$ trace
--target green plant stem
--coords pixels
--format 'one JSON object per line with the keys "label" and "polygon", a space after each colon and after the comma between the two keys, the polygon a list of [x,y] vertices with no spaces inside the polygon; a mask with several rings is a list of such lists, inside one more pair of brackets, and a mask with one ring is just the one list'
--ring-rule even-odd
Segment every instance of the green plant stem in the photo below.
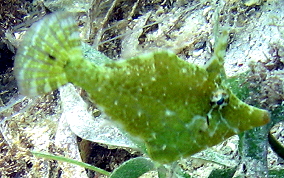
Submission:
{"label": "green plant stem", "polygon": [[268,147],[267,146],[268,140],[267,136],[268,130],[268,125],[263,126],[255,128],[251,130],[245,132],[239,135],[240,137],[239,146],[239,150],[242,160],[241,162],[245,165],[245,169],[244,171],[247,176],[249,176],[253,175],[257,177],[266,177],[268,176],[267,155],[267,151]]}
{"label": "green plant stem", "polygon": [[271,112],[272,120],[269,126],[268,138],[269,142],[270,145],[272,149],[277,155],[283,159],[284,159],[284,148],[280,142],[271,134],[271,130],[277,123],[282,122],[283,122],[284,118],[284,106],[282,105],[277,108],[276,108],[272,111]]}
{"label": "green plant stem", "polygon": [[52,155],[48,153],[44,153],[35,151],[31,151],[31,153],[37,157],[48,159],[60,161],[69,163],[83,167],[88,169],[102,174],[108,176],[110,176],[111,173],[102,169],[99,168],[86,163],[81,162],[73,159],[67,158],[65,157]]}

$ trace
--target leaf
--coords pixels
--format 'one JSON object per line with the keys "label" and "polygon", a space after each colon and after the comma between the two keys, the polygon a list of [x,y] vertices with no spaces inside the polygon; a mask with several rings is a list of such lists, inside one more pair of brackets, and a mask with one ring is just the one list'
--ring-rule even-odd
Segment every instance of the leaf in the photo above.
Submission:
{"label": "leaf", "polygon": [[220,177],[225,178],[232,178],[235,172],[236,172],[236,168],[232,168],[230,169],[216,169],[212,171],[208,178],[216,178]]}
{"label": "leaf", "polygon": [[283,178],[284,176],[284,170],[282,169],[278,170],[270,170],[269,173],[269,178]]}
{"label": "leaf", "polygon": [[282,144],[270,133],[272,132],[269,132],[268,136],[268,140],[270,145],[272,149],[277,155],[283,159],[284,159],[284,148]]}
{"label": "leaf", "polygon": [[102,174],[107,176],[111,174],[110,173],[104,170],[89,164],[76,160],[68,158],[61,156],[51,155],[53,154],[41,152],[35,151],[31,151],[31,153],[35,155],[37,157],[43,158],[47,159],[60,161],[72,164],[80,166],[88,169]]}
{"label": "leaf", "polygon": [[150,160],[150,159],[142,157],[138,157],[128,160],[128,161],[123,163],[123,164],[113,171],[113,172],[110,177],[111,178],[137,178],[144,174],[145,173],[154,169],[155,167],[153,161]]}

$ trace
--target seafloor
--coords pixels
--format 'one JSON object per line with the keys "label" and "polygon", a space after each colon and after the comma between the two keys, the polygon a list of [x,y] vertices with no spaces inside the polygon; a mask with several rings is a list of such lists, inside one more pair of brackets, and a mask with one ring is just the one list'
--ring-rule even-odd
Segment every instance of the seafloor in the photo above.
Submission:
{"label": "seafloor", "polygon": [[[28,98],[19,94],[13,72],[13,60],[23,34],[34,22],[40,19],[46,14],[61,10],[66,10],[77,13],[77,19],[81,34],[82,41],[85,45],[85,52],[87,57],[92,58],[93,49],[98,50],[114,60],[121,60],[147,52],[163,49],[174,51],[178,56],[187,61],[199,65],[204,65],[210,58],[214,49],[214,26],[219,23],[219,28],[230,28],[230,36],[224,66],[228,77],[234,77],[245,73],[244,82],[249,91],[243,100],[250,104],[269,110],[276,118],[269,128],[258,130],[266,134],[270,131],[278,141],[284,144],[282,123],[284,94],[284,0],[202,0],[198,1],[172,0],[86,0],[35,1],[8,0],[0,3],[0,123],[0,177],[21,177],[25,178],[32,177],[104,177],[76,166],[51,160],[38,159],[28,151],[35,150],[61,155],[93,164],[106,170],[111,171],[130,158],[142,155],[138,150],[129,147],[133,146],[118,130],[101,121],[104,117],[89,100],[84,91],[69,85],[44,96],[33,98]],[[284,160],[273,152],[265,138],[260,145],[264,145],[262,154],[263,160],[252,157],[245,157],[246,153],[240,153],[238,136],[234,136],[220,144],[196,155],[191,158],[181,160],[177,163],[192,177],[207,178],[213,170],[220,169],[236,168],[231,177],[268,177],[269,171],[283,169]],[[153,171],[142,176],[145,177],[158,177],[157,172]],[[219,19],[214,18],[219,13]]]}

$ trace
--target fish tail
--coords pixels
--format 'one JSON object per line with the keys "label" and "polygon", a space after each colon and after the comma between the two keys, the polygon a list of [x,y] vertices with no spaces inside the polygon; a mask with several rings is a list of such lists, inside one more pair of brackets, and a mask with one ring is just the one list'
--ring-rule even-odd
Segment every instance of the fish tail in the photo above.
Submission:
{"label": "fish tail", "polygon": [[44,94],[56,89],[68,82],[64,68],[71,60],[79,60],[83,58],[80,39],[77,24],[72,14],[65,12],[58,12],[46,16],[41,20],[33,24],[24,36],[16,55],[14,66],[14,72],[20,93],[29,96],[34,96]]}

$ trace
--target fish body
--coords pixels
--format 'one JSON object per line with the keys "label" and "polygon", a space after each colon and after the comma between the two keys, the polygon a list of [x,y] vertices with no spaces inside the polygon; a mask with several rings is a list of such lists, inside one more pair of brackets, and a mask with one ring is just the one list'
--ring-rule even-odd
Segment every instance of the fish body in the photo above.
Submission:
{"label": "fish body", "polygon": [[33,25],[25,35],[16,55],[14,70],[20,92],[28,96],[40,95],[51,91],[69,82],[86,90],[93,102],[136,142],[145,145],[146,151],[150,158],[160,163],[169,163],[191,155],[221,142],[233,135],[237,134],[246,130],[266,124],[269,120],[268,112],[248,105],[238,99],[223,83],[219,75],[220,62],[216,59],[212,59],[208,66],[202,67],[187,62],[177,57],[174,53],[167,51],[158,51],[119,61],[98,65],[83,57],[79,35],[75,21],[71,14],[64,12],[58,12],[47,16]]}

